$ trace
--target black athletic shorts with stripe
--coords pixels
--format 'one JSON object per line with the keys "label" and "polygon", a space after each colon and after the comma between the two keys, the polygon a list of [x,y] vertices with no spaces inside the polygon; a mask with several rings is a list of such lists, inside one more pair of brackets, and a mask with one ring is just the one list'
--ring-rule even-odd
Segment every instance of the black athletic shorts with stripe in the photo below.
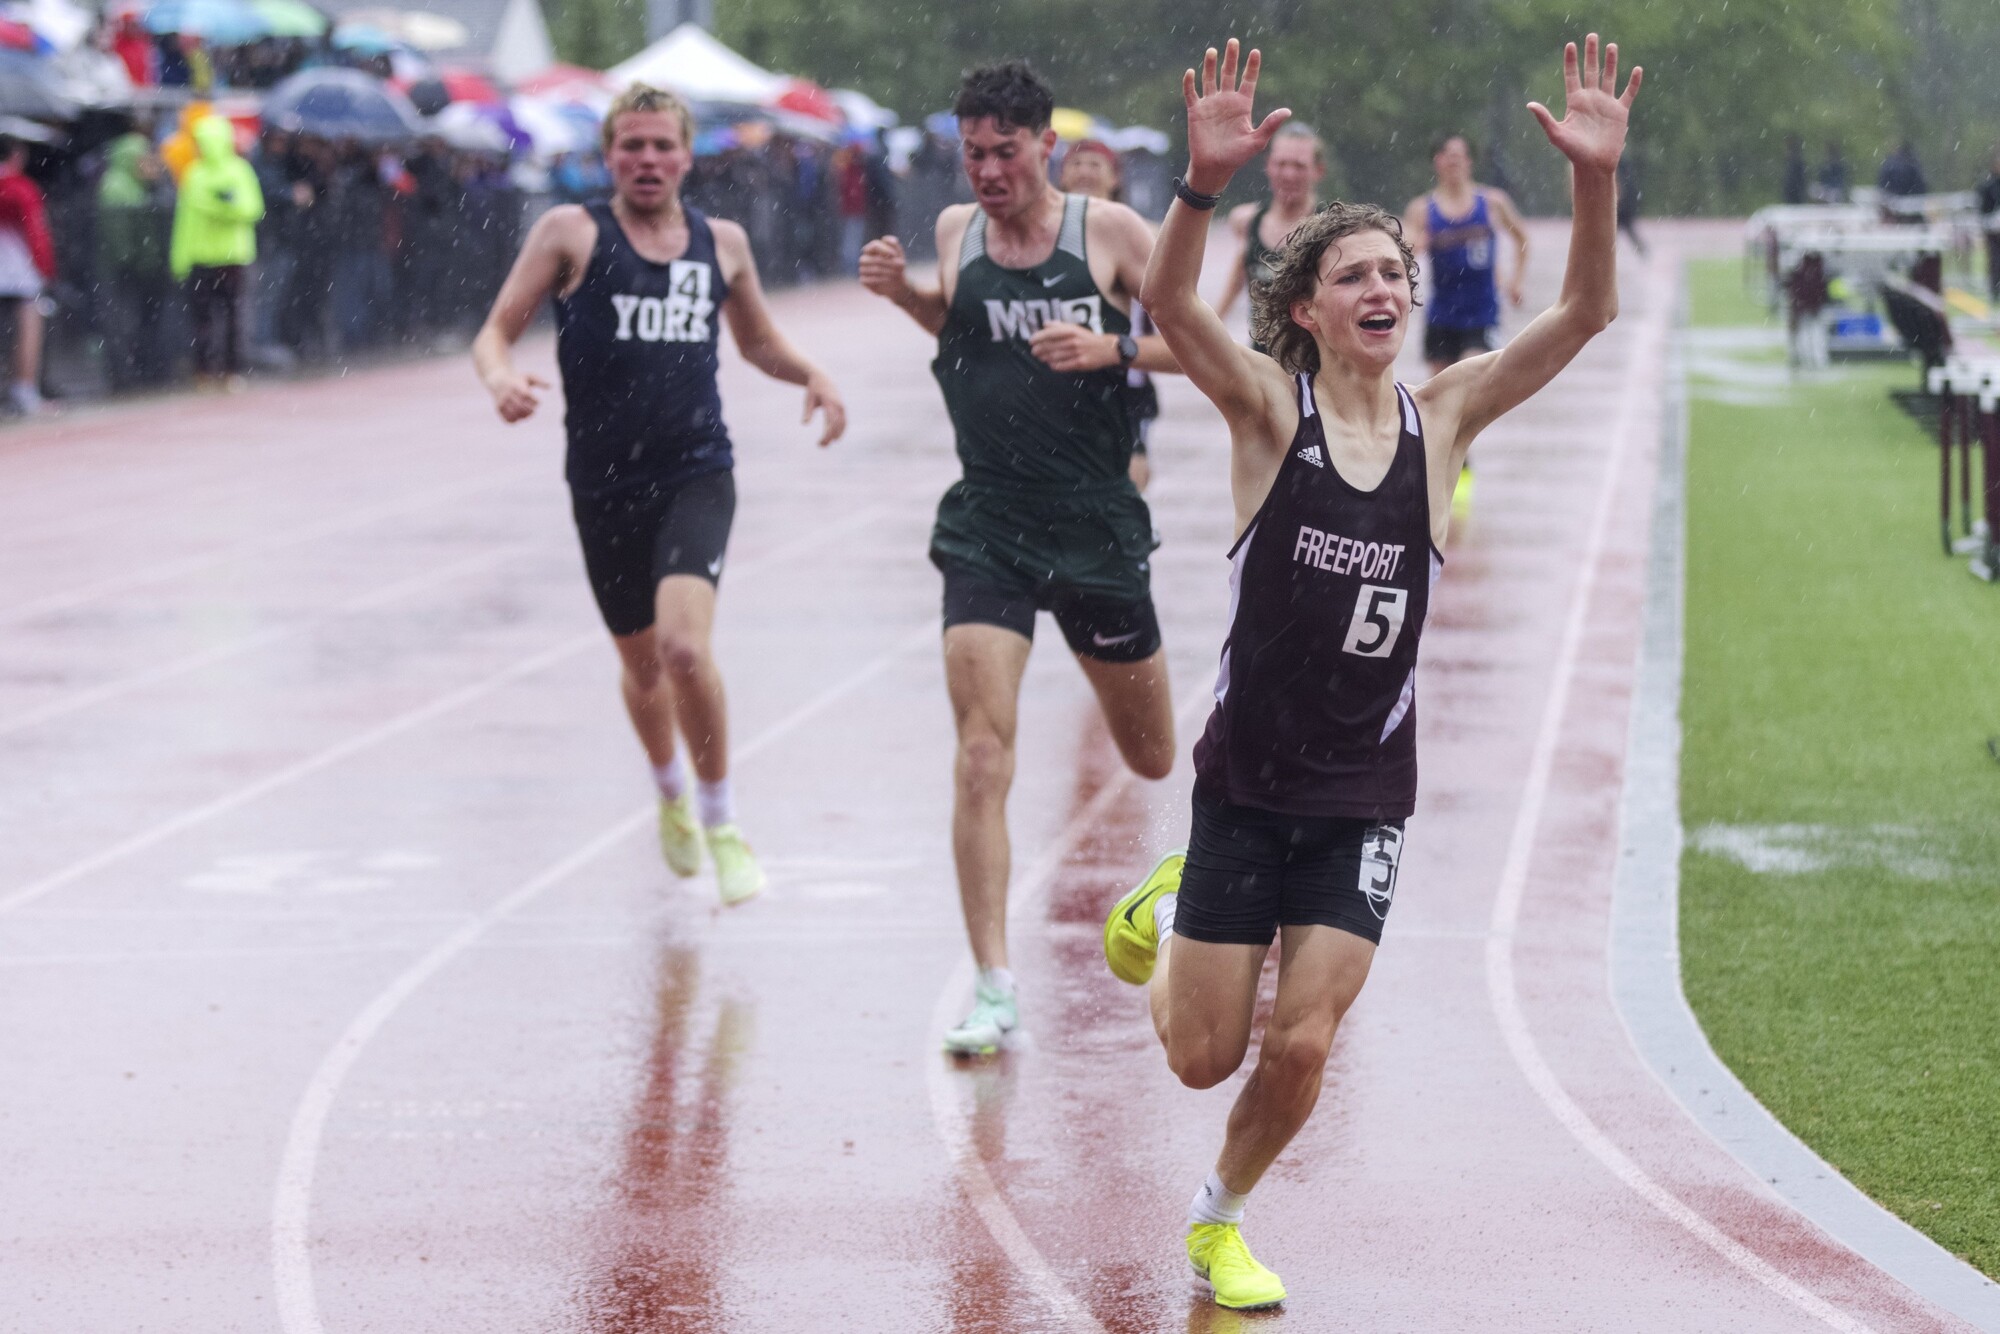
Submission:
{"label": "black athletic shorts with stripe", "polygon": [[1295,816],[1212,800],[1197,791],[1193,798],[1193,821],[1173,925],[1174,934],[1207,943],[1269,945],[1281,926],[1326,925],[1378,943],[1393,898],[1403,838],[1403,822],[1348,818]]}
{"label": "black athletic shorts with stripe", "polygon": [[615,637],[636,634],[654,625],[657,585],[671,575],[695,576],[719,585],[736,503],[732,471],[719,470],[672,483],[651,483],[596,496],[572,492],[573,511],[592,589],[606,626]]}

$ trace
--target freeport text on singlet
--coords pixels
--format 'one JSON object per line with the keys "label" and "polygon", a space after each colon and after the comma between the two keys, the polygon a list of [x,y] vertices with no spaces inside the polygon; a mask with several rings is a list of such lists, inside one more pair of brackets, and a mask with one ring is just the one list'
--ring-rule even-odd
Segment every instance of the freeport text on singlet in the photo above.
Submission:
{"label": "freeport text on singlet", "polygon": [[1394,580],[1399,572],[1406,550],[1405,545],[1370,541],[1364,542],[1301,525],[1293,554],[1293,560],[1337,574],[1352,574],[1365,579]]}

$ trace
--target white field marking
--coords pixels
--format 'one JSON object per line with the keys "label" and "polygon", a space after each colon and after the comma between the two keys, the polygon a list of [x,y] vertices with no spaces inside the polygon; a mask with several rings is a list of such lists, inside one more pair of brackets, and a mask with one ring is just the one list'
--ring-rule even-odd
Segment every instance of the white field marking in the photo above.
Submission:
{"label": "white field marking", "polygon": [[397,582],[346,601],[329,610],[296,623],[268,628],[71,694],[47,704],[0,721],[1,737],[128,693],[273,644],[346,615],[375,609],[410,595],[500,563],[535,546],[530,542],[516,542]]}
{"label": "white field marking", "polygon": [[[314,1178],[326,1124],[341,1086],[367,1046],[409,997],[496,924],[654,820],[657,806],[652,801],[617,821],[570,854],[553,863],[459,928],[408,968],[359,1012],[324,1056],[308,1082],[292,1119],[273,1198],[272,1253],[278,1309],[284,1334],[325,1334],[317,1305],[309,1231]],[[735,762],[745,763],[886,670],[907,653],[936,639],[936,624],[929,620],[880,655],[766,728],[733,755]]]}
{"label": "white field marking", "polygon": [[[505,686],[603,642],[605,634],[601,629],[573,636],[458,690],[452,691],[206,803],[184,811],[130,837],[0,897],[0,914],[12,911],[177,834],[222,815],[394,737],[483,698]],[[886,505],[859,511],[841,524],[811,532],[741,565],[734,573],[738,580],[788,561],[797,553],[824,545],[829,536],[864,526],[892,508]]]}
{"label": "white field marking", "polygon": [[539,474],[542,465],[538,464],[466,481],[458,481],[336,516],[311,525],[285,530],[282,536],[262,538],[95,581],[0,610],[0,625],[12,624],[89,602],[104,596],[169,581],[179,577],[248,557],[291,548],[409,511],[425,509],[480,490],[495,488]]}
{"label": "white field marking", "polygon": [[1670,307],[1667,269],[1658,259],[1649,268],[1646,322],[1633,341],[1604,471],[1555,663],[1551,682],[1498,885],[1485,952],[1490,1002],[1509,1053],[1551,1115],[1597,1160],[1632,1191],[1771,1292],[1844,1334],[1870,1334],[1869,1327],[1827,1302],[1721,1230],[1658,1183],[1606,1136],[1564,1089],[1540,1049],[1520,1005],[1513,962],[1514,943],[1531,862],[1621,476],[1648,378],[1663,362]]}
{"label": "white field marking", "polygon": [[[1104,1334],[1104,1327],[1061,1279],[1023,1229],[985,1165],[972,1138],[971,1125],[956,1094],[953,1074],[936,1045],[936,1036],[952,1026],[976,977],[973,962],[963,958],[947,979],[934,1004],[925,1054],[929,1098],[934,1125],[946,1148],[962,1190],[987,1231],[1027,1281],[1030,1288],[1068,1329]],[[1073,817],[1009,891],[1009,916],[1025,916],[1041,904],[1056,873],[1084,836],[1129,789],[1137,777],[1121,764],[1112,779]],[[1212,683],[1205,678],[1180,701],[1176,713],[1177,735],[1212,704]]]}

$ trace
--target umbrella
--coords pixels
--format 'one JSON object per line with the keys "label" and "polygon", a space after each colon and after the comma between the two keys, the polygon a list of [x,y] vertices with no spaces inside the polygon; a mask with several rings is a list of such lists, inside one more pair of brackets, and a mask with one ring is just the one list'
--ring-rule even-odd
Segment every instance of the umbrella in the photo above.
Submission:
{"label": "umbrella", "polygon": [[79,110],[77,104],[63,92],[59,74],[49,62],[19,51],[0,49],[0,114],[50,120],[67,120]]}
{"label": "umbrella", "polygon": [[1101,137],[1104,127],[1093,117],[1087,113],[1073,108],[1058,107],[1053,110],[1050,123],[1060,139],[1073,141],[1081,139]]}
{"label": "umbrella", "polygon": [[28,25],[7,19],[0,19],[0,48],[17,51],[32,53],[51,49],[44,39],[40,38]]}
{"label": "umbrella", "polygon": [[448,16],[421,10],[401,10],[385,8],[365,8],[349,11],[344,16],[343,23],[364,26],[392,40],[419,50],[438,51],[462,48],[470,43],[471,35],[465,24]]}
{"label": "umbrella", "polygon": [[197,35],[217,45],[235,45],[255,40],[269,32],[267,21],[244,0],[161,0],[146,11],[143,22],[148,31],[160,34],[176,33]]}
{"label": "umbrella", "polygon": [[335,30],[331,43],[337,48],[367,54],[379,54],[394,50],[402,45],[400,40],[385,30],[370,23],[343,21]]}
{"label": "umbrella", "polygon": [[443,70],[412,83],[407,90],[409,98],[418,111],[427,116],[435,116],[451,103],[463,102],[495,106],[504,104],[506,99],[488,79],[477,73],[465,70]]}
{"label": "umbrella", "polygon": [[478,106],[470,103],[454,103],[430,119],[424,132],[439,137],[452,147],[464,151],[504,154],[511,150],[511,139],[507,132]]}
{"label": "umbrella", "polygon": [[329,138],[351,138],[369,142],[397,141],[414,137],[421,132],[421,121],[408,99],[394,88],[360,71],[334,67],[303,70],[277,85],[265,99],[263,114],[265,123],[287,131]]}
{"label": "umbrella", "polygon": [[268,35],[283,38],[314,38],[324,35],[329,26],[329,19],[303,0],[248,0],[249,7],[266,22]]}
{"label": "umbrella", "polygon": [[795,78],[789,80],[776,97],[770,100],[770,105],[803,116],[837,125],[845,121],[844,113],[825,89],[807,80]]}

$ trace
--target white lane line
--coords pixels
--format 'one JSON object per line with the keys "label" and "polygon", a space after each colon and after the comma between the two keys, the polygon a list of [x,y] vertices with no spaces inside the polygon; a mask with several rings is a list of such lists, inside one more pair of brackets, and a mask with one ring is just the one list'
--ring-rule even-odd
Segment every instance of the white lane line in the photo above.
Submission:
{"label": "white lane line", "polygon": [[[199,806],[181,812],[145,830],[0,897],[0,914],[10,912],[187,830],[232,811],[394,737],[451,712],[604,641],[601,629],[568,638],[479,680],[325,748],[293,764]],[[770,568],[782,567],[797,556],[823,546],[830,537],[861,528],[893,508],[883,504],[856,512],[843,522],[805,534],[738,567],[733,574],[738,581]]]}
{"label": "white lane line", "polygon": [[[1026,1279],[1028,1286],[1066,1329],[1104,1334],[1105,1327],[1063,1281],[1024,1230],[980,1155],[952,1071],[937,1046],[937,1037],[956,1021],[975,980],[975,965],[965,957],[951,973],[934,1003],[924,1054],[933,1124],[946,1148],[961,1188],[989,1235]],[[1068,822],[1009,892],[1009,917],[1028,918],[1040,907],[1058,871],[1086,834],[1136,782],[1136,775],[1121,764],[1110,781]],[[1205,680],[1176,705],[1177,738],[1212,700],[1212,685]]]}
{"label": "white lane line", "polygon": [[0,625],[13,624],[89,602],[101,597],[157,584],[245,558],[301,546],[324,537],[367,526],[382,519],[439,505],[482,490],[498,488],[541,474],[540,464],[482,476],[472,481],[458,481],[349,512],[304,527],[283,529],[282,535],[235,544],[225,548],[115,575],[0,609]]}
{"label": "white lane line", "polygon": [[531,542],[515,542],[358,596],[323,613],[295,623],[268,628],[68,695],[0,721],[0,736],[6,736],[132,692],[268,646],[326,624],[342,616],[375,609],[434,586],[444,584],[512,558],[536,545]]}
{"label": "white lane line", "polygon": [[1490,1002],[1508,1051],[1545,1107],[1582,1146],[1629,1189],[1768,1290],[1843,1334],[1869,1334],[1869,1327],[1835,1307],[1732,1238],[1653,1179],[1604,1134],[1568,1094],[1542,1054],[1520,1004],[1514,966],[1514,945],[1528,876],[1626,456],[1636,429],[1640,405],[1657,397],[1648,381],[1663,361],[1670,303],[1667,260],[1660,258],[1649,267],[1645,324],[1632,342],[1604,473],[1556,658],[1553,675],[1499,881],[1485,953]]}
{"label": "white lane line", "polygon": [[[278,1309],[284,1334],[323,1334],[313,1273],[310,1224],[314,1180],[326,1123],[343,1083],[365,1049],[407,999],[495,925],[653,821],[657,806],[649,802],[529,879],[438,944],[385,988],[352,1020],[312,1074],[292,1119],[273,1198],[272,1255]],[[936,622],[929,620],[883,653],[763,730],[733,755],[736,763],[747,762],[885,671],[913,649],[938,639]]]}

